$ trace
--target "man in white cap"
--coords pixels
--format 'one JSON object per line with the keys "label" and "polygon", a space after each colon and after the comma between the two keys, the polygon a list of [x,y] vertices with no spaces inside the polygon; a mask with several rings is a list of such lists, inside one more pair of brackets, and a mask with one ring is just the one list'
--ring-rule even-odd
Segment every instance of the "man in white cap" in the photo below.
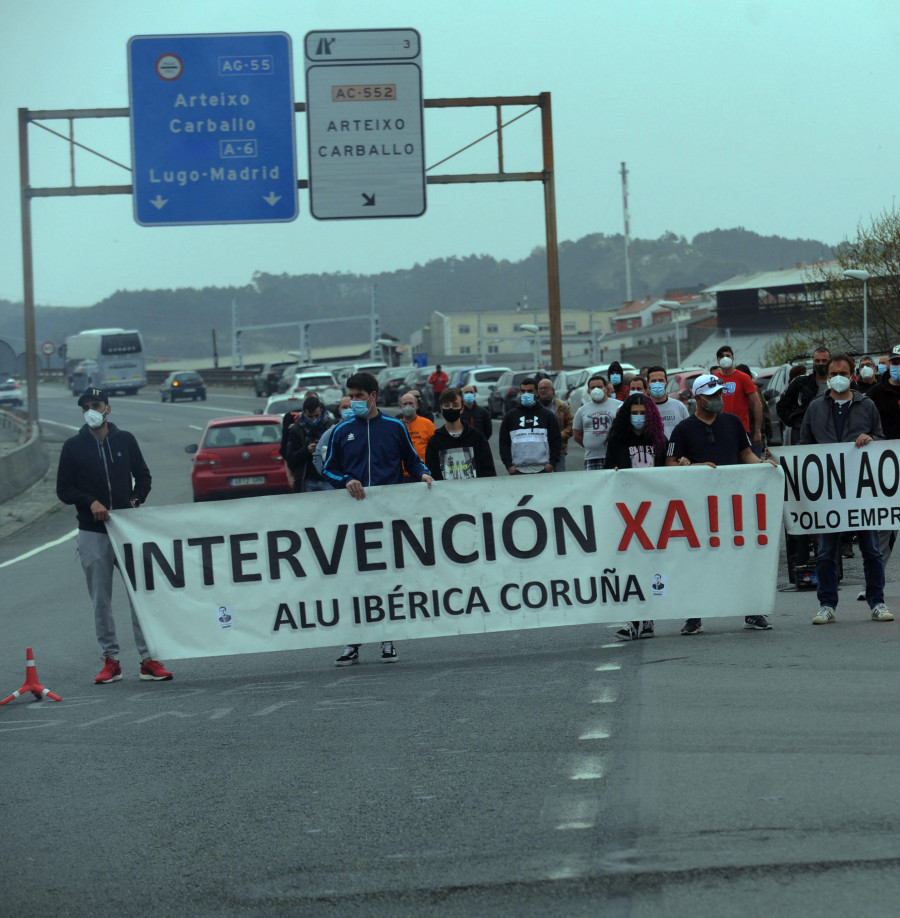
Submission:
{"label": "man in white cap", "polygon": [[[696,414],[678,423],[671,434],[666,461],[666,466],[691,465],[706,465],[716,469],[719,465],[764,462],[754,453],[742,421],[737,415],[724,413],[722,392],[725,387],[719,378],[711,374],[703,374],[693,382],[692,392],[697,404]],[[772,626],[764,615],[745,616],[745,628],[752,630],[771,630]],[[702,633],[702,620],[698,618],[687,619],[681,631],[682,636]]]}

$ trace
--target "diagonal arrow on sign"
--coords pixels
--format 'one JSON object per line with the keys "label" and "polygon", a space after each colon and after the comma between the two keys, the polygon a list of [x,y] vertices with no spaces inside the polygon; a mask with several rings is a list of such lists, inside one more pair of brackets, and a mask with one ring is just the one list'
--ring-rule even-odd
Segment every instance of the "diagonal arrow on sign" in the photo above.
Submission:
{"label": "diagonal arrow on sign", "polygon": [[361,206],[374,206],[375,204],[376,195],[374,193],[370,195],[362,192],[362,196],[364,199],[364,204]]}

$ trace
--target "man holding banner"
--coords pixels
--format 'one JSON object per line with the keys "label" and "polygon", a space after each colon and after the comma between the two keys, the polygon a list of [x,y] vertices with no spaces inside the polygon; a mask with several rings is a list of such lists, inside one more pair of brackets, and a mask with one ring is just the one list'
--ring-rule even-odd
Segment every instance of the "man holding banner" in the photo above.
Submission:
{"label": "man holding banner", "polygon": [[[414,448],[405,424],[399,419],[385,415],[377,409],[377,381],[372,374],[362,372],[349,377],[346,385],[354,418],[337,425],[331,438],[323,467],[324,476],[359,501],[365,498],[365,487],[387,484],[401,484],[404,480],[404,468],[412,480],[426,482],[429,488],[434,480]],[[347,645],[335,664],[341,666],[358,663],[358,645]],[[382,662],[395,662],[399,657],[392,641],[382,643]]]}
{"label": "man holding banner", "polygon": [[[754,464],[763,461],[754,453],[742,419],[733,413],[724,413],[724,403],[722,394],[726,387],[720,378],[711,374],[703,374],[694,381],[691,391],[697,403],[697,413],[679,423],[672,432],[666,459],[666,466],[705,465],[713,468],[744,463]],[[747,615],[744,627],[750,630],[771,630],[772,626],[765,615]],[[702,618],[688,618],[681,630],[681,635],[692,636],[703,632]]]}
{"label": "man holding banner", "polygon": [[[848,355],[838,355],[830,358],[827,369],[827,393],[810,404],[802,423],[799,444],[852,443],[858,448],[863,448],[877,439],[883,439],[881,419],[873,401],[849,390],[855,362]],[[816,569],[817,581],[817,598],[821,606],[812,621],[815,625],[834,623],[838,596],[837,551],[839,552],[841,533],[820,532]],[[877,532],[873,530],[858,530],[857,537],[862,556],[867,598],[873,620],[883,622],[894,621],[884,602],[884,563]]]}

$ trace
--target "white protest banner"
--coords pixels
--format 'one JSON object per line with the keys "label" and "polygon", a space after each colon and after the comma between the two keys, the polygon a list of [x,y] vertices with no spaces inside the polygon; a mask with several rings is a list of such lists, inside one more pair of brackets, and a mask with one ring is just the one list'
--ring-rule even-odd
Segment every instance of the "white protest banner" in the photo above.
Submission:
{"label": "white protest banner", "polygon": [[850,443],[771,448],[770,453],[779,462],[784,473],[784,527],[789,534],[891,529],[900,528],[900,459],[897,452],[898,441],[882,439],[858,448]]}
{"label": "white protest banner", "polygon": [[341,491],[252,498],[219,503],[148,507],[114,513],[107,527],[150,649],[157,657],[173,659],[629,620],[770,613],[775,597],[783,481],[781,472],[768,464],[552,474],[435,483],[430,490],[422,483],[368,488],[362,502]]}

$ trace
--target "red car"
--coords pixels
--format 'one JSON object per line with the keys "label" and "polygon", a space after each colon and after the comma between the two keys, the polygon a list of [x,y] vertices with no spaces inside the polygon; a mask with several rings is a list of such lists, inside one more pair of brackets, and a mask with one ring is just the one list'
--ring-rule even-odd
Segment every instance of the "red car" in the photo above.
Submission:
{"label": "red car", "polygon": [[186,452],[193,454],[191,479],[194,501],[291,492],[281,452],[282,417],[275,415],[245,415],[219,418],[209,421],[199,443],[186,447]]}

